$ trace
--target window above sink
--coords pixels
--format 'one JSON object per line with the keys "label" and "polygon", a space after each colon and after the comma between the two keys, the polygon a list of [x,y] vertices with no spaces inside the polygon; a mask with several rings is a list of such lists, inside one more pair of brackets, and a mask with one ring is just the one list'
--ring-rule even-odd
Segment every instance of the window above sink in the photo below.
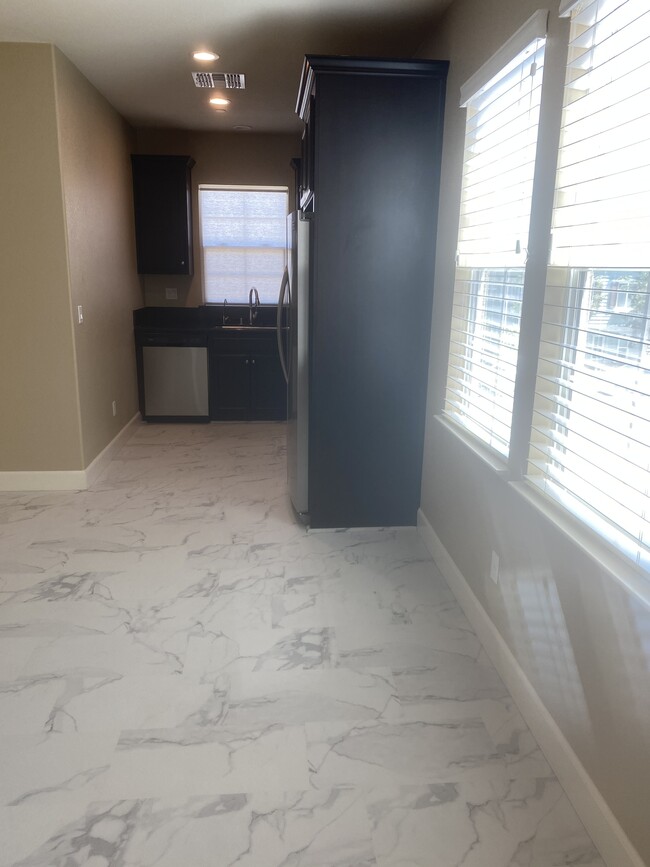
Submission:
{"label": "window above sink", "polygon": [[275,304],[286,263],[287,237],[288,187],[231,186],[199,185],[199,211],[201,244],[203,267],[203,297],[206,304],[248,304],[251,287],[257,288],[261,304]]}

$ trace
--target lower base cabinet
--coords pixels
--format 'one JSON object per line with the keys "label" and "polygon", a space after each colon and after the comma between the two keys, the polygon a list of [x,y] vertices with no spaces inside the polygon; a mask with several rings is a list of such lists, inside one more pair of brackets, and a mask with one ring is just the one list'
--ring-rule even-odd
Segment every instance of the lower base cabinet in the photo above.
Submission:
{"label": "lower base cabinet", "polygon": [[218,335],[210,338],[209,369],[210,395],[210,419],[215,420],[286,420],[286,386],[279,359],[274,334],[247,338],[242,338]]}

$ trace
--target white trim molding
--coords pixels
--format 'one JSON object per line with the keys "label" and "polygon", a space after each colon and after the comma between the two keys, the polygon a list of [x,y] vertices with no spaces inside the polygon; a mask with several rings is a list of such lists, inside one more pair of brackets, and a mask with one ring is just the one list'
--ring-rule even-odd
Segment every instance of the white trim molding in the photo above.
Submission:
{"label": "white trim molding", "polygon": [[107,468],[110,462],[119,450],[132,435],[134,426],[138,422],[140,417],[138,412],[123,428],[85,470],[33,471],[10,471],[0,472],[0,491],[7,492],[38,491],[79,491],[87,489],[96,482]]}
{"label": "white trim molding", "polygon": [[561,0],[558,13],[560,17],[569,17],[575,8],[582,2],[584,3],[584,0]]}
{"label": "white trim molding", "polygon": [[421,508],[418,512],[418,531],[424,543],[474,629],[486,652],[503,680],[535,738],[608,867],[647,867],[644,863],[571,746],[530,682],[514,655],[438,537]]}
{"label": "white trim molding", "polygon": [[117,453],[125,444],[132,435],[136,425],[140,423],[140,413],[138,412],[132,418],[103,450],[91,463],[85,470],[87,481],[86,487],[89,487],[97,481],[106,470]]}

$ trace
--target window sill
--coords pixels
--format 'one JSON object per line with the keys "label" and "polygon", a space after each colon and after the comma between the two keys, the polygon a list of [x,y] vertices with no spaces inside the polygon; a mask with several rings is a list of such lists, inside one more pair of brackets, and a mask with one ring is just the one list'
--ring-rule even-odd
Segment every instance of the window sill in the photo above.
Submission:
{"label": "window sill", "polygon": [[642,568],[637,566],[595,531],[530,483],[525,481],[514,481],[509,483],[513,490],[548,520],[552,525],[558,529],[585,554],[591,558],[599,567],[607,571],[615,581],[645,605],[650,605],[650,577]]}
{"label": "window sill", "polygon": [[486,445],[479,440],[452,420],[443,415],[439,414],[434,417],[437,422],[446,430],[463,443],[476,456],[500,477],[509,478],[509,469],[506,459],[500,456]]}

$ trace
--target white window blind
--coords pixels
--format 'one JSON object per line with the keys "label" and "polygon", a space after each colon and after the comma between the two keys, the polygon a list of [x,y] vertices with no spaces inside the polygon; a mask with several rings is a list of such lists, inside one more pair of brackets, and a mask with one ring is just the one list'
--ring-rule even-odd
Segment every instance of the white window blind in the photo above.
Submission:
{"label": "white window blind", "polygon": [[223,302],[226,297],[230,303],[248,303],[250,287],[257,288],[261,303],[276,303],[286,262],[288,193],[285,188],[275,189],[220,188],[200,186],[199,197],[203,265],[204,299],[206,303]]}
{"label": "white window blind", "polygon": [[508,456],[518,353],[519,333],[537,143],[545,38],[536,36],[468,100],[462,190],[445,413],[503,456]]}
{"label": "white window blind", "polygon": [[550,254],[529,462],[529,479],[593,527],[646,569],[650,566],[650,136],[650,8],[646,0],[586,0],[573,6]]}

